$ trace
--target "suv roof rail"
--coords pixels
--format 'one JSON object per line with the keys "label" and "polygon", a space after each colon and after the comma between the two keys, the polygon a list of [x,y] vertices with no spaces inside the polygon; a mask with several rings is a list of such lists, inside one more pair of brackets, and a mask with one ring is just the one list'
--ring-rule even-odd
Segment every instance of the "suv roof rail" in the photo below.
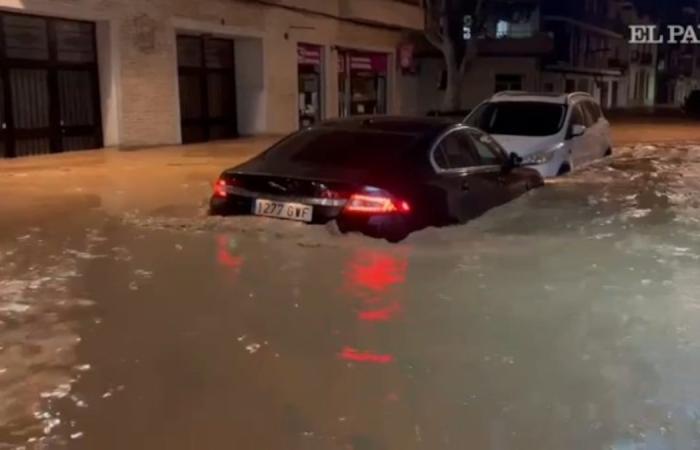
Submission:
{"label": "suv roof rail", "polygon": [[519,91],[513,90],[511,91],[502,91],[497,93],[492,96],[492,98],[497,97],[511,96],[514,97],[544,97],[560,99],[567,100],[569,94],[554,92],[530,91],[525,91],[521,90]]}
{"label": "suv roof rail", "polygon": [[526,91],[520,90],[509,90],[505,91],[501,91],[494,94],[493,97],[507,96],[514,95],[522,95],[527,93]]}
{"label": "suv roof rail", "polygon": [[567,94],[567,100],[571,100],[575,97],[580,96],[584,97],[593,98],[593,97],[590,93],[581,91],[576,91],[578,92],[574,92]]}

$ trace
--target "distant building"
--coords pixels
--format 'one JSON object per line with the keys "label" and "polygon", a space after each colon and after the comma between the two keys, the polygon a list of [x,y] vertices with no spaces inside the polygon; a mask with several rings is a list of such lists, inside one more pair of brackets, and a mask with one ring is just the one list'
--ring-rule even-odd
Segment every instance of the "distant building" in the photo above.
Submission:
{"label": "distant building", "polygon": [[[493,93],[504,90],[541,90],[541,60],[555,49],[552,37],[541,31],[541,14],[539,0],[494,1],[494,7],[487,19],[485,34],[472,37],[478,40],[479,57],[466,75],[463,92],[463,104],[468,108],[472,108]],[[416,53],[417,61],[417,72],[413,80],[403,80],[411,86],[403,92],[415,92],[412,99],[409,93],[402,104],[407,112],[421,114],[440,109],[445,85],[444,63],[440,52],[425,41],[422,36],[417,35]]]}
{"label": "distant building", "polygon": [[629,65],[627,73],[627,107],[650,107],[655,105],[657,101],[657,93],[659,54],[659,46],[654,44],[629,44],[629,25],[655,25],[656,21],[646,15],[641,15],[632,1],[627,0],[619,0],[613,3],[614,7],[611,11],[619,22],[625,27],[625,43],[624,47],[626,54],[625,60]]}
{"label": "distant building", "polygon": [[[628,24],[648,23],[649,18],[639,17],[631,2],[616,0],[584,0],[577,2],[564,2],[560,0],[496,0],[497,7],[490,13],[484,35],[479,38],[479,57],[466,76],[463,98],[465,107],[469,109],[477,105],[480,101],[501,90],[530,90],[550,92],[565,92],[584,91],[590,93],[607,109],[654,105],[656,93],[656,48],[652,46],[629,45]],[[438,51],[424,46],[419,54],[417,89],[419,101],[414,107],[416,112],[422,113],[439,108],[441,100],[439,93],[443,63]],[[404,104],[412,104],[409,98]]]}
{"label": "distant building", "polygon": [[555,42],[555,52],[543,59],[543,90],[548,91],[562,91],[567,92],[582,91],[591,93],[605,108],[615,108],[626,104],[626,87],[624,53],[625,38],[621,32],[621,26],[609,20],[608,2],[604,1],[563,2],[555,0],[544,0],[543,5],[543,29],[553,37]]}
{"label": "distant building", "polygon": [[[676,106],[682,105],[689,94],[694,90],[700,89],[700,46],[693,44],[670,44],[666,43],[659,46],[658,77],[657,87],[658,91],[656,102],[663,105]],[[675,24],[686,26],[695,26],[700,24],[700,1],[691,0],[678,5],[674,4],[674,8],[668,10],[666,15],[661,18],[660,25]]]}

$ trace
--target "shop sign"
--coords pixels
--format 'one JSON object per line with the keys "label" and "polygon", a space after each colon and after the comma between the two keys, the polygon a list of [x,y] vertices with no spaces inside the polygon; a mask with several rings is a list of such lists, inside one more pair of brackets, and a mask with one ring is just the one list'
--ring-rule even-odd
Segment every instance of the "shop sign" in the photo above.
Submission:
{"label": "shop sign", "polygon": [[399,56],[399,66],[402,70],[407,71],[413,69],[414,59],[414,44],[407,43],[399,46],[398,52]]}
{"label": "shop sign", "polygon": [[298,64],[303,65],[308,65],[321,66],[321,47],[307,44],[298,44]]}
{"label": "shop sign", "polygon": [[351,70],[364,71],[369,71],[377,73],[387,73],[387,57],[385,54],[367,53],[363,54],[357,54],[351,55],[350,60]]}

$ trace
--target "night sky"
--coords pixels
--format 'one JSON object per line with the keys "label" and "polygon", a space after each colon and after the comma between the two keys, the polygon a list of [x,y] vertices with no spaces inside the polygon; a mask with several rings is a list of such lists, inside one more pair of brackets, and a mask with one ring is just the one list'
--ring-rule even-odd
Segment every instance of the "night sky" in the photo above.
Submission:
{"label": "night sky", "polygon": [[698,0],[633,0],[640,12],[651,15],[663,21],[671,21],[680,14],[683,7],[688,6],[698,6],[699,2]]}

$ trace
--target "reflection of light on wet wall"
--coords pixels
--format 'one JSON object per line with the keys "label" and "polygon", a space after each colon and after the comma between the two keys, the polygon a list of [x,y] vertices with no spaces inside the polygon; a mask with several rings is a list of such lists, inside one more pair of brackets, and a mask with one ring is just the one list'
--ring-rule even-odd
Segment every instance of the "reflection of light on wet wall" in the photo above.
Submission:
{"label": "reflection of light on wet wall", "polygon": [[[345,290],[353,296],[361,301],[361,309],[357,314],[357,318],[362,322],[375,324],[379,325],[394,320],[402,310],[400,294],[397,290],[405,283],[408,264],[405,252],[359,249],[352,257],[345,272]],[[387,364],[394,361],[394,356],[367,350],[361,351],[347,345],[339,354],[340,358],[347,361],[377,364]]]}

